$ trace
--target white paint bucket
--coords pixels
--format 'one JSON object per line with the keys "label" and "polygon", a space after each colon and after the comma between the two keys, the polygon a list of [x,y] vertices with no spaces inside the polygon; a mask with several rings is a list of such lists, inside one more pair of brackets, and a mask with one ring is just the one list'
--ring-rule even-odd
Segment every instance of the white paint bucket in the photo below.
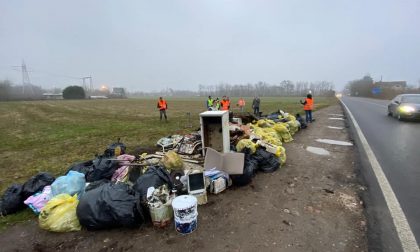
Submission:
{"label": "white paint bucket", "polygon": [[188,234],[194,231],[197,227],[197,218],[198,214],[197,207],[197,200],[194,196],[186,195],[182,195],[177,197],[172,201],[172,205],[174,212],[175,227],[178,232],[182,234]]}

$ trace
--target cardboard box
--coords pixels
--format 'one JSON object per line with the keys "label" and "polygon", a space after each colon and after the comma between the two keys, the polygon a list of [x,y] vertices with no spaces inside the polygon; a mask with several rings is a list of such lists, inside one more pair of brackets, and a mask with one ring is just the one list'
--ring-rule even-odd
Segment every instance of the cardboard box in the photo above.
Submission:
{"label": "cardboard box", "polygon": [[206,152],[204,164],[204,169],[209,170],[216,167],[216,169],[223,171],[231,175],[243,174],[244,162],[245,157],[244,153],[221,153],[211,148],[206,148]]}

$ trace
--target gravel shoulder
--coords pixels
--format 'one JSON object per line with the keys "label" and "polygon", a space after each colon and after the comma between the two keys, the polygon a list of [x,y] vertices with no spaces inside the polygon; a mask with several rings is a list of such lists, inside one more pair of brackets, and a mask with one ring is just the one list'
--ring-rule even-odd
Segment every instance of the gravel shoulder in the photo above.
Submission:
{"label": "gravel shoulder", "polygon": [[[279,170],[270,174],[258,173],[251,184],[244,187],[230,189],[218,195],[209,195],[208,204],[199,207],[198,229],[191,234],[184,236],[177,233],[172,225],[165,229],[158,229],[147,224],[136,230],[122,229],[91,232],[84,230],[80,232],[59,234],[51,233],[39,229],[36,221],[32,220],[9,228],[1,233],[0,242],[3,251],[179,251],[354,251],[367,251],[366,219],[364,213],[363,203],[358,196],[364,188],[359,184],[356,167],[357,153],[355,146],[341,146],[315,142],[319,138],[330,139],[351,142],[344,120],[330,120],[331,114],[343,114],[342,108],[338,104],[313,113],[316,121],[294,136],[295,141],[285,145],[287,153],[287,164]],[[307,146],[325,148],[331,155],[319,155],[306,151]],[[344,127],[344,129],[331,129],[326,126]]]}

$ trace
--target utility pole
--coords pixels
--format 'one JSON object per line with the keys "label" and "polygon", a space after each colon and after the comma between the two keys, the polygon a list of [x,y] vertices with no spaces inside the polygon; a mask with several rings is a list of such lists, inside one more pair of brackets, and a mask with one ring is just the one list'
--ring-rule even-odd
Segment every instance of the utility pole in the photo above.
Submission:
{"label": "utility pole", "polygon": [[[88,77],[83,77],[81,78],[83,82],[83,88],[84,88],[86,92],[90,92],[93,91],[93,84],[92,77],[90,76],[86,76]],[[89,79],[89,87],[87,87],[86,80]]]}
{"label": "utility pole", "polygon": [[[19,66],[11,66],[16,70],[20,69],[22,78],[22,93],[24,96],[25,92],[28,92],[28,88],[32,95],[33,93],[32,87],[31,83],[27,69],[26,65],[24,61],[25,60],[22,60],[22,64]],[[25,89],[26,87],[26,91]],[[17,68],[19,69],[16,69]]]}

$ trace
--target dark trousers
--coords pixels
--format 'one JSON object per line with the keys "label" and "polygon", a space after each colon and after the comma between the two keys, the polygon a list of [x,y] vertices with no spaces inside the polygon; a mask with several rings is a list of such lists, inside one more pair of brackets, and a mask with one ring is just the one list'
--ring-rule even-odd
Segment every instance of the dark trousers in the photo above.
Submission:
{"label": "dark trousers", "polygon": [[310,110],[305,110],[306,122],[306,123],[311,122],[312,122],[312,111]]}
{"label": "dark trousers", "polygon": [[167,119],[166,110],[164,109],[162,110],[160,110],[160,120],[162,120],[162,115],[164,115],[166,121]]}
{"label": "dark trousers", "polygon": [[259,107],[254,107],[254,115],[259,116]]}

